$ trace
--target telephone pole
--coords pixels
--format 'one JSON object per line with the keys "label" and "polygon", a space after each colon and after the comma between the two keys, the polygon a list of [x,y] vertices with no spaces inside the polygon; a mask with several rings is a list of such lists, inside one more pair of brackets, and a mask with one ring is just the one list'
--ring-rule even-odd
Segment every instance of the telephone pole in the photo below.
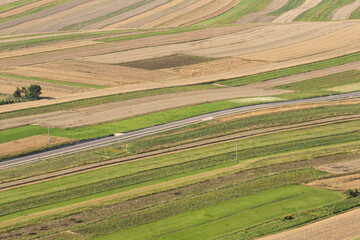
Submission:
{"label": "telephone pole", "polygon": [[238,141],[236,141],[236,163],[238,163]]}

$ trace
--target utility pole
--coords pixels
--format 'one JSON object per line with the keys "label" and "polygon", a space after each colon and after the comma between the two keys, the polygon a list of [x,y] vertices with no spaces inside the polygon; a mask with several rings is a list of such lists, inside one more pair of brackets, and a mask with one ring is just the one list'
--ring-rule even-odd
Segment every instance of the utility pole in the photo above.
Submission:
{"label": "utility pole", "polygon": [[236,141],[236,163],[238,163],[238,141]]}

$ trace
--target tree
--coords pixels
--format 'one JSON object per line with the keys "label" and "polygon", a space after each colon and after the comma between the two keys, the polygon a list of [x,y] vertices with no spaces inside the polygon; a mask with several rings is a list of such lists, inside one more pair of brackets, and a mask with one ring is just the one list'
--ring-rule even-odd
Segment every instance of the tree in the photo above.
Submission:
{"label": "tree", "polygon": [[41,87],[39,85],[35,85],[31,84],[30,87],[25,90],[25,98],[31,99],[35,100],[33,99],[39,99],[39,97],[41,93]]}
{"label": "tree", "polygon": [[22,97],[22,93],[23,93],[25,98],[31,100],[35,100],[40,98],[41,91],[41,87],[39,85],[35,85],[31,84],[30,87],[27,88],[23,87],[21,89],[17,87],[17,88],[13,94],[13,96],[18,98]]}

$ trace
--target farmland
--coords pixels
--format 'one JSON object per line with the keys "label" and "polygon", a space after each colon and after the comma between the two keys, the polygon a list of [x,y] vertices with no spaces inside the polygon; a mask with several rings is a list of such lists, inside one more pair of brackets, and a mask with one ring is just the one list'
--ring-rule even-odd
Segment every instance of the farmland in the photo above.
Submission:
{"label": "farmland", "polygon": [[[358,215],[360,200],[355,189],[359,189],[360,123],[360,0],[127,0],[1,0],[0,5],[0,151],[0,239],[256,239],[289,239],[289,235],[301,240],[306,235],[319,239],[355,239],[360,237]],[[26,90],[32,84],[41,86],[40,100],[29,99]],[[13,94],[17,88],[23,89],[20,96]]]}

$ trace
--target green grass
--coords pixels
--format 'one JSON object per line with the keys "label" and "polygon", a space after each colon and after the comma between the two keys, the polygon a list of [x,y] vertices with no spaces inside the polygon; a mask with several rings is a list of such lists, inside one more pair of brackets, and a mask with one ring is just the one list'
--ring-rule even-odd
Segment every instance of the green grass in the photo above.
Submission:
{"label": "green grass", "polygon": [[125,13],[140,7],[144,5],[148,4],[154,1],[155,0],[143,0],[126,7],[119,10],[117,10],[108,14],[95,18],[90,20],[77,23],[67,26],[61,29],[61,31],[74,30],[78,30],[95,23],[103,21],[111,18]]}
{"label": "green grass", "polygon": [[127,40],[131,40],[149,37],[156,36],[167,35],[181,33],[194,31],[198,30],[205,29],[205,27],[188,27],[184,28],[176,28],[168,30],[155,31],[142,33],[124,36],[108,38],[100,39],[96,41],[105,42],[118,42]]}
{"label": "green grass", "polygon": [[297,7],[301,5],[306,0],[289,0],[283,7],[275,11],[268,14],[269,15],[278,16]]}
{"label": "green grass", "polygon": [[24,126],[22,127],[21,127],[10,129],[1,130],[0,144],[3,143],[20,139],[31,136],[43,134],[47,133],[47,132],[46,128],[38,126]]}
{"label": "green grass", "polygon": [[242,17],[249,14],[259,11],[263,9],[271,3],[271,0],[243,0],[236,6],[218,16],[208,19],[199,23],[195,24],[195,26],[202,26],[217,25],[230,24],[235,22]]}
{"label": "green grass", "polygon": [[0,43],[0,50],[13,50],[27,48],[44,45],[47,44],[64,41],[71,41],[85,39],[98,38],[125,33],[129,33],[138,31],[140,30],[114,30],[110,31],[90,32],[84,33],[80,33],[68,34],[53,36],[48,36],[40,38],[30,39],[26,40],[22,40],[11,42]]}
{"label": "green grass", "polygon": [[[10,78],[24,80],[29,81],[44,82],[54,84],[69,86],[75,86],[79,87],[88,88],[102,89],[107,88],[107,86],[91,85],[93,84],[80,83],[70,82],[54,80],[41,78],[33,77],[22,76],[18,75],[6,74],[0,73],[0,77]],[[23,86],[18,86],[21,87]]]}
{"label": "green grass", "polygon": [[352,198],[341,200],[325,206],[304,211],[293,214],[293,219],[290,221],[284,221],[279,218],[274,219],[268,222],[257,225],[246,229],[246,231],[237,231],[233,233],[217,238],[217,240],[231,240],[254,239],[262,236],[271,234],[282,231],[286,229],[297,227],[314,221],[323,219],[360,206],[360,197],[355,197],[357,198]]}
{"label": "green grass", "polygon": [[[21,188],[2,192],[0,216],[7,215],[11,213],[79,198],[100,193],[114,193],[112,190],[128,187],[132,189],[138,184],[150,181],[162,179],[161,183],[169,177],[183,177],[185,173],[190,175],[201,172],[209,171],[210,169],[227,167],[235,164],[234,143],[225,143],[188,151],[145,160],[137,162],[133,162],[97,170],[87,173],[67,177],[47,182],[36,184]],[[308,152],[319,147],[341,144],[360,140],[360,133],[358,128],[360,120],[349,122],[279,133],[241,140],[239,151],[239,159],[242,163],[244,160],[280,154],[307,149]],[[261,166],[272,164],[272,162],[264,160]]]}
{"label": "green grass", "polygon": [[0,13],[1,13],[11,10],[15,8],[17,8],[30,3],[36,2],[38,0],[20,0],[22,1],[17,1],[4,5],[0,6]]}
{"label": "green grass", "polygon": [[34,14],[45,10],[71,1],[72,0],[56,0],[56,1],[45,4],[44,4],[40,6],[18,14],[7,17],[0,20],[0,23],[12,20],[23,17],[29,16]]}
{"label": "green grass", "polygon": [[353,0],[322,0],[322,2],[318,5],[306,11],[298,16],[295,20],[296,21],[310,21],[308,22],[315,21],[328,21],[332,15],[332,14],[335,10],[351,3],[355,1]]}
{"label": "green grass", "polygon": [[350,19],[360,19],[360,7],[358,8],[354,11],[352,12],[349,18]]}
{"label": "green grass", "polygon": [[[228,121],[224,122],[213,121],[192,126],[135,140],[125,143],[116,144],[105,148],[88,151],[38,162],[28,165],[20,166],[6,170],[2,170],[0,176],[0,182],[12,180],[20,178],[28,177],[49,172],[102,161],[113,158],[136,154],[169,147],[196,141],[253,129],[286,125],[337,116],[350,115],[359,113],[360,109],[360,105],[346,105],[340,106],[326,107],[302,110],[294,110],[290,111],[245,118],[246,119]],[[9,137],[27,135],[33,134],[27,132],[33,128],[27,127],[7,130],[4,135],[6,141],[10,141]],[[46,132],[46,127],[41,129]]]}
{"label": "green grass", "polygon": [[296,91],[295,93],[291,93],[282,95],[279,97],[284,98],[289,100],[300,99],[315,97],[329,95],[337,94],[340,92],[332,91],[331,88],[332,88],[349,84],[356,83],[360,81],[360,70],[352,70],[344,72],[307,80],[302,81],[295,83],[293,83],[276,87],[277,89],[292,90]]}
{"label": "green grass", "polygon": [[253,75],[246,76],[238,78],[231,79],[219,81],[217,82],[224,85],[232,86],[236,86],[254,83],[268,80],[298,74],[327,68],[353,62],[360,61],[360,52],[351,54],[322,61],[286,68],[262,73]]}
{"label": "green grass", "polygon": [[321,206],[344,199],[343,194],[337,192],[294,185],[290,185],[269,190],[256,194],[210,206],[153,222],[113,233],[99,238],[114,239],[190,239],[196,236],[201,239],[208,239],[238,230],[262,223],[289,213],[295,213],[307,209]]}
{"label": "green grass", "polygon": [[135,92],[124,93],[93,98],[64,103],[48,106],[36,108],[27,109],[19,111],[10,112],[1,114],[0,116],[0,120],[7,119],[28,116],[32,115],[52,112],[57,111],[76,109],[84,107],[94,106],[96,105],[114,102],[121,101],[149,96],[159,95],[166,94],[189,91],[209,89],[217,88],[219,87],[209,84],[200,84],[198,85],[194,85],[175,87],[163,88],[159,89],[147,90]]}

